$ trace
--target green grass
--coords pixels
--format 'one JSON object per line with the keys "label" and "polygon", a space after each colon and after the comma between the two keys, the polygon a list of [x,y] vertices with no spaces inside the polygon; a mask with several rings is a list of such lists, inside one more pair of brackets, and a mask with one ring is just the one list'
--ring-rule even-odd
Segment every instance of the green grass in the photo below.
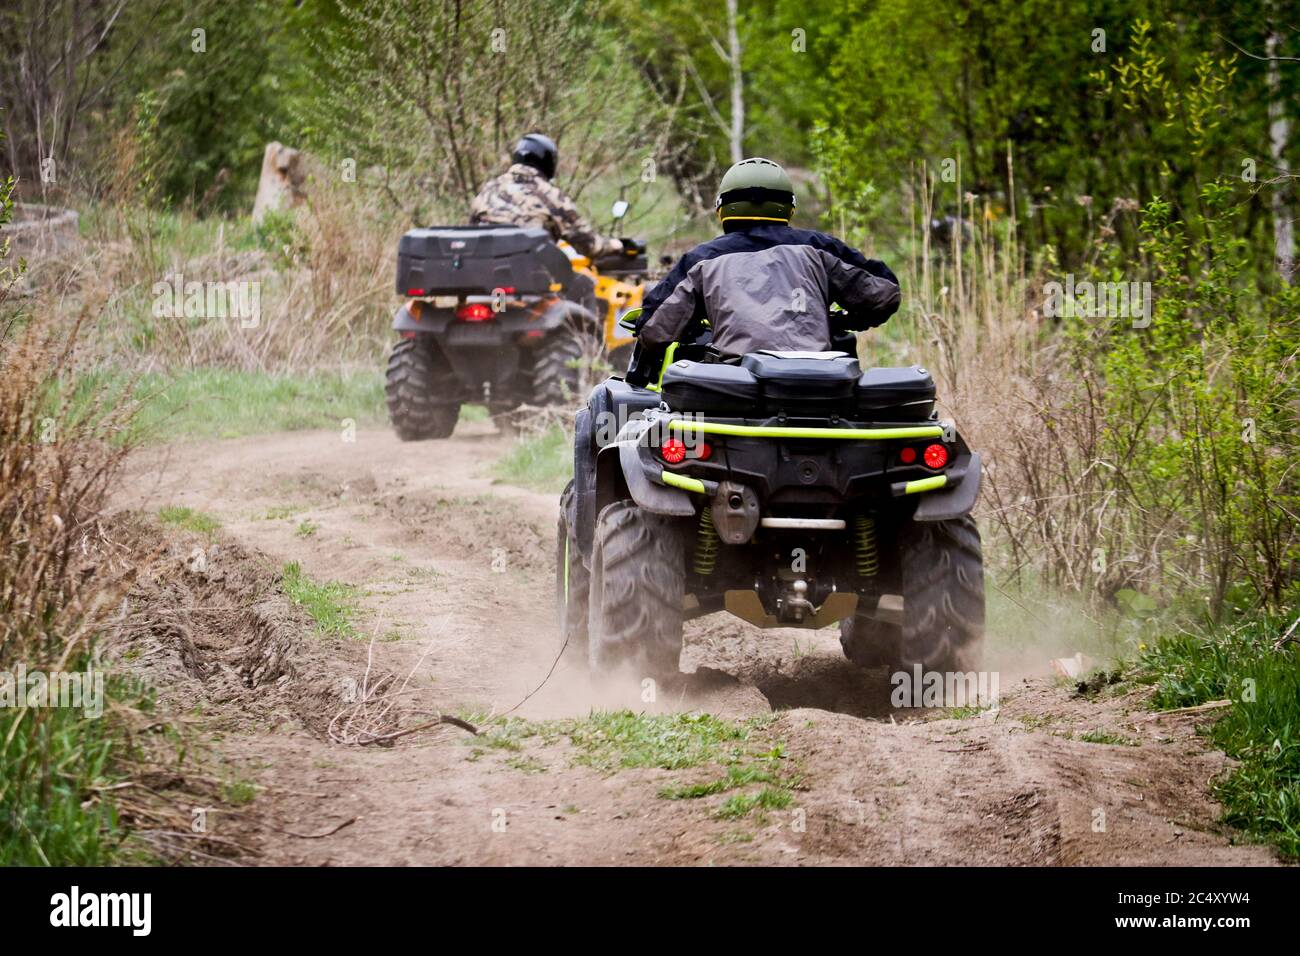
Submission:
{"label": "green grass", "polygon": [[567,430],[554,426],[537,436],[524,439],[516,443],[509,452],[497,461],[494,468],[495,477],[503,482],[547,493],[560,493],[572,475],[572,448]]}
{"label": "green grass", "polygon": [[303,608],[316,624],[317,629],[321,634],[351,638],[357,636],[354,620],[357,610],[357,589],[352,586],[338,582],[317,583],[310,580],[303,572],[298,562],[290,562],[283,567],[282,586],[285,593],[295,605]]}
{"label": "green grass", "polygon": [[[720,778],[687,784],[670,784],[659,789],[656,795],[666,800],[696,800],[737,791],[713,809],[713,815],[723,819],[738,819],[757,809],[761,812],[789,807],[801,777],[782,771],[787,757],[783,744],[758,744],[758,735],[775,719],[772,715],[732,721],[701,713],[648,714],[623,711],[593,712],[584,718],[542,721],[513,718],[490,724],[478,738],[472,738],[470,760],[476,760],[493,750],[507,752],[506,765],[522,772],[542,772],[546,767],[524,753],[525,741],[536,737],[547,745],[565,737],[576,751],[572,763],[607,773],[640,768],[678,771],[701,767],[722,767]],[[480,723],[483,715],[461,714],[472,723]]]}
{"label": "green grass", "polygon": [[[314,372],[292,376],[279,376],[214,368],[197,368],[170,375],[150,374],[142,376],[136,384],[135,397],[143,403],[134,421],[132,437],[147,444],[183,439],[231,438],[270,432],[321,428],[342,431],[344,420],[351,419],[359,427],[379,424],[385,420],[382,372]],[[71,402],[84,404],[98,389],[106,389],[109,395],[121,394],[130,380],[124,372],[99,372],[79,379],[72,391]]]}
{"label": "green grass", "polygon": [[1215,785],[1215,796],[1225,806],[1224,821],[1242,830],[1252,840],[1274,843],[1287,856],[1300,858],[1300,648],[1294,640],[1274,651],[1274,644],[1295,618],[1295,610],[1286,616],[1261,617],[1229,627],[1216,628],[1203,635],[1185,634],[1160,639],[1139,658],[1139,680],[1156,685],[1151,704],[1158,709],[1180,708],[1225,699],[1233,701],[1205,732],[1211,741],[1239,764]]}
{"label": "green grass", "polygon": [[764,787],[761,791],[754,793],[745,793],[735,794],[726,799],[714,814],[723,819],[738,819],[747,815],[754,809],[769,810],[787,809],[793,800],[793,794],[786,788]]}
{"label": "green grass", "polygon": [[108,720],[87,718],[79,709],[50,708],[39,711],[7,708],[0,711],[0,866],[99,866],[111,863],[122,832],[111,801],[95,797],[95,790],[116,783],[111,758],[115,742]]}
{"label": "green grass", "polygon": [[580,752],[578,762],[608,772],[623,768],[652,767],[667,770],[677,770],[740,757],[752,731],[764,725],[769,719],[761,718],[735,722],[700,713],[651,715],[624,710],[613,712],[594,712],[585,719],[561,723],[562,730]]}
{"label": "green grass", "polygon": [[1129,738],[1104,731],[1096,730],[1085,732],[1079,735],[1078,739],[1084,742],[1098,744],[1118,746],[1128,746],[1132,747],[1139,746],[1138,742]]}
{"label": "green grass", "polygon": [[159,510],[159,518],[163,523],[189,531],[205,534],[210,534],[220,527],[219,521],[214,517],[184,506],[167,506]]}

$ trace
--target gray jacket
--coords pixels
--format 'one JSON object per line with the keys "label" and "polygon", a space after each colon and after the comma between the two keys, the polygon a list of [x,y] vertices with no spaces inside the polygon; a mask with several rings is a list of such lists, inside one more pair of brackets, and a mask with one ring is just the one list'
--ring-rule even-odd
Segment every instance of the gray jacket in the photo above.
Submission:
{"label": "gray jacket", "polygon": [[[762,349],[816,351],[829,349],[833,332],[880,326],[899,308],[900,294],[897,278],[881,261],[869,259],[833,237],[815,231],[795,229],[786,224],[764,222],[720,236],[691,250],[647,296],[637,329],[643,349],[659,350],[680,337],[692,321],[707,320],[712,328],[714,347],[725,356],[737,356]],[[829,304],[836,303],[848,313],[843,329],[831,329]]]}

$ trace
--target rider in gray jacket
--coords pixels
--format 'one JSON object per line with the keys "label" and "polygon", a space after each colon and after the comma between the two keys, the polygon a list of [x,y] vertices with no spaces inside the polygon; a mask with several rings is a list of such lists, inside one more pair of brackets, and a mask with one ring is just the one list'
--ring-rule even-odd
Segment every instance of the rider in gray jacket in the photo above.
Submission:
{"label": "rider in gray jacket", "polygon": [[[725,360],[758,350],[824,351],[830,348],[834,334],[882,325],[900,306],[899,284],[891,269],[824,233],[792,228],[788,224],[795,204],[792,183],[778,164],[756,157],[734,165],[722,179],[716,206],[725,234],[691,250],[678,262],[668,276],[647,294],[638,325],[638,346],[627,381],[640,386],[655,377],[666,345],[680,338],[692,324],[707,320],[713,332],[713,346]],[[833,302],[848,312],[842,327],[833,327],[828,308]]]}

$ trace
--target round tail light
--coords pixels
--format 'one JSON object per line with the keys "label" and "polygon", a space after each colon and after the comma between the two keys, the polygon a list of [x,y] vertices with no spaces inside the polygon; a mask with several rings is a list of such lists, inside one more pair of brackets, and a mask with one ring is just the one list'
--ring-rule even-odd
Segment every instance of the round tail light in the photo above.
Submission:
{"label": "round tail light", "polygon": [[663,459],[670,464],[679,464],[686,458],[686,446],[680,439],[674,438],[668,438],[661,445],[660,452]]}
{"label": "round tail light", "polygon": [[948,452],[946,446],[937,443],[929,446],[924,450],[923,459],[926,466],[931,469],[939,469],[944,467],[948,461]]}

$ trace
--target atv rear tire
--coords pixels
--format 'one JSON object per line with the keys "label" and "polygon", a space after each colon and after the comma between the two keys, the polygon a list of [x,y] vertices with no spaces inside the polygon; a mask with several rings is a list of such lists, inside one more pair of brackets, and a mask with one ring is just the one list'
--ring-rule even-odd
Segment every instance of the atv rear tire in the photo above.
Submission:
{"label": "atv rear tire", "polygon": [[577,403],[581,388],[583,349],[581,333],[564,325],[551,332],[533,354],[531,402],[542,406],[559,405],[572,405]]}
{"label": "atv rear tire", "polygon": [[404,441],[448,438],[452,433],[459,417],[460,402],[439,398],[438,391],[453,375],[451,368],[430,346],[419,338],[400,340],[394,347],[388,362],[385,390],[390,420],[399,438]]}
{"label": "atv rear tire", "polygon": [[562,494],[557,529],[556,583],[560,630],[565,653],[573,654],[585,663],[587,658],[590,574],[582,562],[576,538],[568,523],[573,493],[573,483],[571,480]]}
{"label": "atv rear tire", "polygon": [[954,673],[977,670],[981,662],[985,620],[984,579],[980,536],[974,518],[969,516],[938,522],[915,522],[901,529],[898,539],[905,614],[897,663],[905,671],[920,663],[924,672]]}
{"label": "atv rear tire", "polygon": [[679,666],[683,629],[682,608],[685,584],[685,555],[679,524],[671,519],[645,512],[629,500],[608,505],[598,517],[591,566],[589,633],[589,657],[593,671],[606,673],[626,667],[638,681],[648,677],[661,684],[672,683],[680,676]]}
{"label": "atv rear tire", "polygon": [[865,668],[894,664],[900,658],[899,650],[901,643],[901,628],[898,624],[879,621],[871,617],[860,614],[840,621],[840,642],[846,658],[856,666]]}

